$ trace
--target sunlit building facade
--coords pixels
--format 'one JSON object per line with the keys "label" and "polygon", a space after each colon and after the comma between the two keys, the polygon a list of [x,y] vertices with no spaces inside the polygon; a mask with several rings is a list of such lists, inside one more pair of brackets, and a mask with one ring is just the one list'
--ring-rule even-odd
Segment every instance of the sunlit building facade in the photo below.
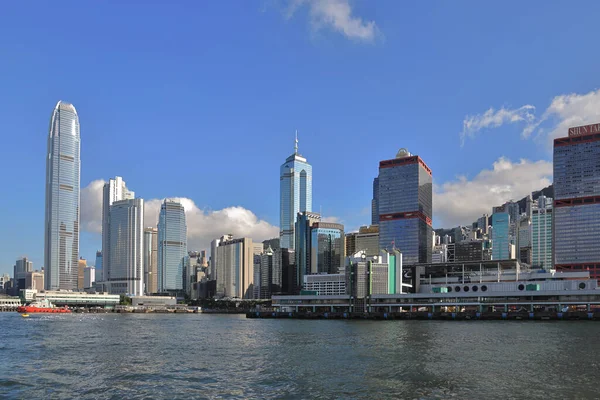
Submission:
{"label": "sunlit building facade", "polygon": [[554,241],[554,260],[556,269],[589,270],[591,277],[600,279],[600,124],[593,124],[584,126],[569,128],[568,137],[554,139],[554,225],[553,229]]}
{"label": "sunlit building facade", "polygon": [[56,290],[60,289],[73,290],[77,288],[79,248],[80,188],[80,126],[77,111],[73,105],[59,100],[51,116],[47,146],[46,174],[45,213],[44,235],[45,239],[44,256],[45,285],[47,290]]}
{"label": "sunlit building facade", "polygon": [[549,269],[553,267],[552,254],[552,239],[553,199],[544,196],[540,196],[533,206],[532,213],[532,267],[539,268]]}
{"label": "sunlit building facade", "polygon": [[110,264],[111,272],[108,284],[109,290],[112,294],[124,294],[136,296],[143,295],[143,259],[144,251],[143,246],[144,242],[143,233],[144,204],[143,199],[135,199],[114,201],[110,208]]}
{"label": "sunlit building facade", "polygon": [[110,179],[104,184],[103,189],[102,218],[102,254],[104,255],[102,273],[103,275],[102,280],[108,282],[112,279],[111,272],[111,241],[110,237],[111,233],[110,220],[110,208],[114,202],[124,200],[134,199],[135,195],[133,191],[128,190],[126,184],[121,177],[118,176]]}
{"label": "sunlit building facade", "polygon": [[510,216],[508,212],[494,212],[492,215],[492,260],[506,260],[511,258],[510,245],[510,228],[511,224],[510,220]]}
{"label": "sunlit building facade", "polygon": [[172,292],[183,291],[184,285],[184,270],[185,258],[187,255],[187,229],[185,211],[183,205],[179,202],[166,199],[162,204],[159,216],[158,229],[158,292]]}
{"label": "sunlit building facade", "polygon": [[298,141],[296,137],[295,152],[286,159],[285,163],[281,165],[280,170],[280,244],[281,248],[295,249],[295,236],[294,232],[297,213],[307,211],[312,211],[312,166],[308,164],[306,158],[302,157],[298,152]]}
{"label": "sunlit building facade", "polygon": [[150,294],[158,292],[158,232],[157,228],[148,227],[144,229],[144,289],[145,293]]}
{"label": "sunlit building facade", "polygon": [[432,172],[420,157],[411,155],[406,149],[400,149],[395,159],[381,161],[379,165],[379,191],[378,195],[379,221],[379,249],[390,251],[397,249],[402,252],[405,265],[431,262],[432,248]]}

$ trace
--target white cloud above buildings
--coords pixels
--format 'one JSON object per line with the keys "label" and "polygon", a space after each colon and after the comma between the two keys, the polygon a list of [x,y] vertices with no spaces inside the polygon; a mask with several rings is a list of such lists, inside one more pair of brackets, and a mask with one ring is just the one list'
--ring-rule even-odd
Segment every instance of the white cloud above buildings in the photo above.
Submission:
{"label": "white cloud above buildings", "polygon": [[327,28],[343,35],[350,39],[365,42],[373,42],[378,38],[382,37],[381,32],[374,21],[368,21],[364,20],[360,17],[353,15],[353,9],[349,0],[289,0],[286,14],[287,18],[291,18],[300,8],[307,7],[310,20],[311,28],[316,32],[322,29]]}
{"label": "white cloud above buildings", "polygon": [[[201,210],[190,198],[170,198],[181,202],[185,209],[188,232],[188,249],[192,250],[209,249],[210,241],[223,235],[230,233],[237,237],[250,237],[254,240],[260,241],[279,236],[279,229],[266,221],[259,219],[253,212],[242,207],[228,207],[221,210]],[[95,180],[81,190],[81,224],[82,230],[93,233],[101,233],[102,219],[102,190],[105,180]],[[156,227],[161,204],[163,200],[159,199],[144,200],[144,225]]]}
{"label": "white cloud above buildings", "polygon": [[468,115],[463,119],[463,129],[460,135],[461,147],[467,138],[474,138],[480,131],[491,128],[496,128],[506,124],[511,124],[519,122],[532,123],[535,119],[533,112],[535,112],[535,107],[531,105],[525,105],[516,109],[512,109],[503,107],[497,110],[490,108],[482,114]]}
{"label": "white cloud above buildings", "polygon": [[497,128],[507,124],[519,123],[523,125],[521,136],[524,140],[532,138],[551,148],[552,140],[558,137],[567,136],[568,128],[570,127],[600,122],[600,89],[583,94],[572,93],[555,96],[540,117],[535,116],[536,108],[529,104],[516,109],[510,109],[502,108],[498,110],[491,108],[481,114],[467,115],[463,121],[463,131],[459,134],[462,146],[467,138],[474,138],[481,131],[486,129]]}
{"label": "white cloud above buildings", "polygon": [[522,158],[518,163],[502,157],[494,162],[492,169],[484,169],[470,179],[465,176],[460,176],[455,180],[446,182],[440,185],[434,185],[433,198],[434,214],[438,227],[450,227],[469,224],[485,213],[491,213],[491,208],[496,205],[500,205],[509,200],[519,200],[534,191],[549,186],[552,182],[552,163],[544,160],[534,162]]}

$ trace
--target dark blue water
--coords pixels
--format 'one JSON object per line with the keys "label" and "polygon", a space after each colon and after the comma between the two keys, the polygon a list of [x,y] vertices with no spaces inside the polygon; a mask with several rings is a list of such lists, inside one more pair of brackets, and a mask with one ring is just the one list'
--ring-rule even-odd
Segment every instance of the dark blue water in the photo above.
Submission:
{"label": "dark blue water", "polygon": [[600,322],[520,322],[368,321],[248,320],[238,315],[122,315],[118,314],[33,316],[25,319],[16,313],[0,313],[0,398],[103,399],[310,399],[397,399],[584,399],[599,398],[598,377],[600,370]]}

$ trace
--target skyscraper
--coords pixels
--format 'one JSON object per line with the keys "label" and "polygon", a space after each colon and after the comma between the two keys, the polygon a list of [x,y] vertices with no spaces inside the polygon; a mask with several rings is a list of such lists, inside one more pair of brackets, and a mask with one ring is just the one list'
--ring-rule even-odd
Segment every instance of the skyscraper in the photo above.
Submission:
{"label": "skyscraper", "polygon": [[221,238],[218,244],[216,262],[217,275],[216,286],[216,294],[218,297],[239,298],[250,299],[254,297],[254,256],[256,252],[251,238],[244,238],[234,239],[229,235]]}
{"label": "skyscraper", "polygon": [[600,123],[569,128],[568,137],[558,138],[554,140],[554,240],[554,260],[556,269],[589,270],[591,276],[600,280]]}
{"label": "skyscraper", "polygon": [[296,270],[297,274],[295,282],[295,286],[299,288],[303,285],[305,275],[311,274],[311,255],[310,247],[312,238],[311,233],[312,226],[321,220],[320,214],[311,212],[300,212],[296,218],[295,231],[295,260],[297,268]]}
{"label": "skyscraper", "polygon": [[533,267],[538,268],[550,269],[553,265],[552,258],[552,218],[553,214],[552,199],[541,195],[534,204],[532,210],[532,263]]}
{"label": "skyscraper", "polygon": [[46,171],[45,218],[44,234],[45,238],[44,255],[45,287],[49,290],[64,289],[71,290],[77,288],[77,280],[79,248],[80,184],[80,127],[77,112],[73,105],[59,100],[51,116],[47,146]]}
{"label": "skyscraper", "polygon": [[15,283],[17,294],[20,289],[26,289],[26,281],[27,275],[33,271],[33,262],[29,261],[27,257],[24,257],[17,259],[14,268],[14,276],[13,276]]}
{"label": "skyscraper", "polygon": [[158,228],[158,292],[182,292],[184,288],[183,282],[185,257],[187,256],[187,229],[185,211],[183,206],[180,202],[166,199],[161,206],[159,217]]}
{"label": "skyscraper", "polygon": [[102,254],[104,255],[103,264],[103,280],[107,282],[111,280],[111,262],[110,235],[111,231],[110,224],[110,206],[116,201],[133,199],[135,195],[133,191],[128,190],[125,183],[121,177],[118,176],[113,179],[111,179],[104,185],[103,190],[102,221]]}
{"label": "skyscraper", "polygon": [[143,294],[143,261],[144,249],[143,227],[144,203],[142,198],[115,201],[110,207],[110,275],[109,288],[111,293],[118,294],[126,294],[138,296]]}
{"label": "skyscraper", "polygon": [[371,208],[372,213],[371,220],[371,224],[376,226],[379,222],[379,179],[377,176],[373,181],[373,196]]}
{"label": "skyscraper", "polygon": [[149,294],[156,293],[158,290],[157,278],[158,280],[158,231],[156,228],[148,227],[144,229],[144,287],[145,292]]}
{"label": "skyscraper", "polygon": [[404,265],[431,262],[432,248],[432,172],[422,159],[418,156],[410,154],[406,149],[399,149],[395,159],[380,161],[379,169],[379,249],[390,251],[395,248],[402,252]]}
{"label": "skyscraper", "polygon": [[494,212],[492,215],[492,256],[493,260],[506,260],[511,258],[510,243],[510,227],[511,225],[509,212]]}
{"label": "skyscraper", "polygon": [[294,153],[288,157],[280,169],[280,244],[281,248],[295,249],[294,241],[295,237],[294,232],[296,219],[298,212],[312,211],[312,166],[308,164],[306,158],[302,157],[298,152],[298,140],[296,135],[295,148]]}

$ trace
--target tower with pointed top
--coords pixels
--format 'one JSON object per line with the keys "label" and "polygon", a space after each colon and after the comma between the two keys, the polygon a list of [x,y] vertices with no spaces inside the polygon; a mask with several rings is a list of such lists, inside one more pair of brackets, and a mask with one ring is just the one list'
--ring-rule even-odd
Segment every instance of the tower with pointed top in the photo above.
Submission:
{"label": "tower with pointed top", "polygon": [[280,168],[280,240],[281,248],[295,249],[295,238],[294,229],[298,212],[312,211],[312,167],[305,158],[300,155],[298,151],[298,139],[296,130],[294,149],[294,153],[287,158]]}
{"label": "tower with pointed top", "polygon": [[44,232],[45,241],[44,252],[45,289],[50,290],[62,289],[71,290],[77,289],[78,277],[80,197],[80,129],[77,111],[73,105],[59,100],[53,111],[50,123],[47,146],[46,169],[45,219]]}

